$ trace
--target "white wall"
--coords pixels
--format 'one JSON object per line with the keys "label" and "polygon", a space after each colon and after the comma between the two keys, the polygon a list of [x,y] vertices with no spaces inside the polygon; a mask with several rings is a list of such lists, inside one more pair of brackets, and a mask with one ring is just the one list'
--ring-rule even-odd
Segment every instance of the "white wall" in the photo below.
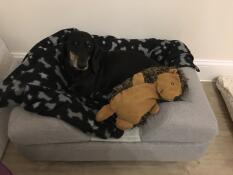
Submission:
{"label": "white wall", "polygon": [[74,27],[96,34],[104,35],[109,34],[121,37],[134,38],[138,38],[153,37],[171,39],[178,39],[183,41],[189,46],[195,57],[207,59],[233,59],[233,0],[139,0],[19,0],[0,0],[0,34],[7,43],[12,52],[26,52],[38,41],[47,36],[63,28]]}

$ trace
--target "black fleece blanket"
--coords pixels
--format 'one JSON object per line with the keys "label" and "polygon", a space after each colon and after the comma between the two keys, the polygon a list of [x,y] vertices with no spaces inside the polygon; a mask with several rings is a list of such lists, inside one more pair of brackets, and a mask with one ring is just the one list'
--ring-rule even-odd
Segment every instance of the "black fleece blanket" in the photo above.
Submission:
{"label": "black fleece blanket", "polygon": [[[20,105],[26,110],[45,116],[55,117],[64,121],[79,129],[85,133],[94,134],[98,137],[105,138],[113,137],[118,138],[122,136],[123,132],[115,127],[115,118],[114,116],[103,122],[99,123],[95,121],[95,114],[102,106],[108,102],[109,98],[109,94],[93,94],[88,98],[80,97],[69,92],[66,78],[64,75],[64,69],[63,60],[66,54],[65,43],[71,32],[78,29],[73,28],[60,31],[44,39],[35,45],[28,53],[22,62],[0,85],[0,107],[3,107],[11,105]],[[118,39],[112,36],[101,36],[93,35],[93,37],[100,47],[106,51],[127,50],[132,50],[141,52],[146,56],[154,59],[159,66],[186,67],[191,67],[199,70],[194,64],[192,55],[186,46],[182,42],[175,40],[159,40],[154,38],[141,40],[135,39]]]}

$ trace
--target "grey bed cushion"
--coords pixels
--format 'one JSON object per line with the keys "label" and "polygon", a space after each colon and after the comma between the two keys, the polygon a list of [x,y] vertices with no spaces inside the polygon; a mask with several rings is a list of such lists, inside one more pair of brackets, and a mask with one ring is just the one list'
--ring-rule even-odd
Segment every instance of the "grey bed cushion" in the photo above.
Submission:
{"label": "grey bed cushion", "polygon": [[[161,110],[159,114],[150,118],[146,124],[142,126],[140,133],[142,142],[205,142],[215,136],[217,132],[216,120],[210,107],[196,73],[192,68],[183,68],[182,69],[189,80],[188,82],[189,90],[184,97],[184,101],[172,102],[161,104]],[[8,134],[11,140],[16,143],[22,145],[42,144],[53,143],[64,143],[85,142],[90,141],[91,137],[82,133],[82,132],[65,123],[54,118],[45,117],[25,111],[21,107],[16,107],[11,113],[9,125],[9,132]]]}
{"label": "grey bed cushion", "polygon": [[90,136],[85,134],[78,129],[75,128],[61,120],[55,118],[43,116],[33,113],[26,111],[20,107],[16,107],[12,112],[10,116],[9,124],[8,133],[9,138],[15,143],[22,145],[41,144],[57,143],[76,142],[82,142],[90,140]]}
{"label": "grey bed cushion", "polygon": [[217,134],[217,122],[213,112],[196,72],[190,68],[182,68],[186,77],[188,80],[188,89],[182,98],[184,100],[182,101],[171,102],[160,104],[161,109],[160,113],[153,117],[149,118],[148,122],[142,127],[141,132],[141,137],[142,141],[149,142],[157,141],[164,142],[199,142],[203,142],[212,138]]}

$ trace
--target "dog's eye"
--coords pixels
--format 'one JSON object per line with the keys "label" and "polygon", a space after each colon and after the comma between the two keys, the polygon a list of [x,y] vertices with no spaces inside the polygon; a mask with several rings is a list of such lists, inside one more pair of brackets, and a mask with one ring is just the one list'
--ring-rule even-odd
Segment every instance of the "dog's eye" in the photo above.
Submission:
{"label": "dog's eye", "polygon": [[91,44],[90,41],[86,41],[86,46],[89,48],[91,48]]}
{"label": "dog's eye", "polygon": [[75,46],[78,46],[78,42],[76,40],[74,43]]}

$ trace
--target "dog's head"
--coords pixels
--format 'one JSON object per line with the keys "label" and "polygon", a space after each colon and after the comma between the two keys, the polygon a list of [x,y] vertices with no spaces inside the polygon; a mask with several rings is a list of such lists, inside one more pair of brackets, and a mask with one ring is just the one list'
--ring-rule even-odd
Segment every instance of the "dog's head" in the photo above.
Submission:
{"label": "dog's head", "polygon": [[[85,32],[79,31],[74,31],[70,36],[67,41],[67,49],[69,62],[71,66],[80,71],[84,71],[88,69],[89,68],[89,64],[92,64],[90,60],[94,55],[97,49],[97,47],[95,43],[93,37],[92,39],[91,35]],[[94,66],[93,69],[95,69]]]}

